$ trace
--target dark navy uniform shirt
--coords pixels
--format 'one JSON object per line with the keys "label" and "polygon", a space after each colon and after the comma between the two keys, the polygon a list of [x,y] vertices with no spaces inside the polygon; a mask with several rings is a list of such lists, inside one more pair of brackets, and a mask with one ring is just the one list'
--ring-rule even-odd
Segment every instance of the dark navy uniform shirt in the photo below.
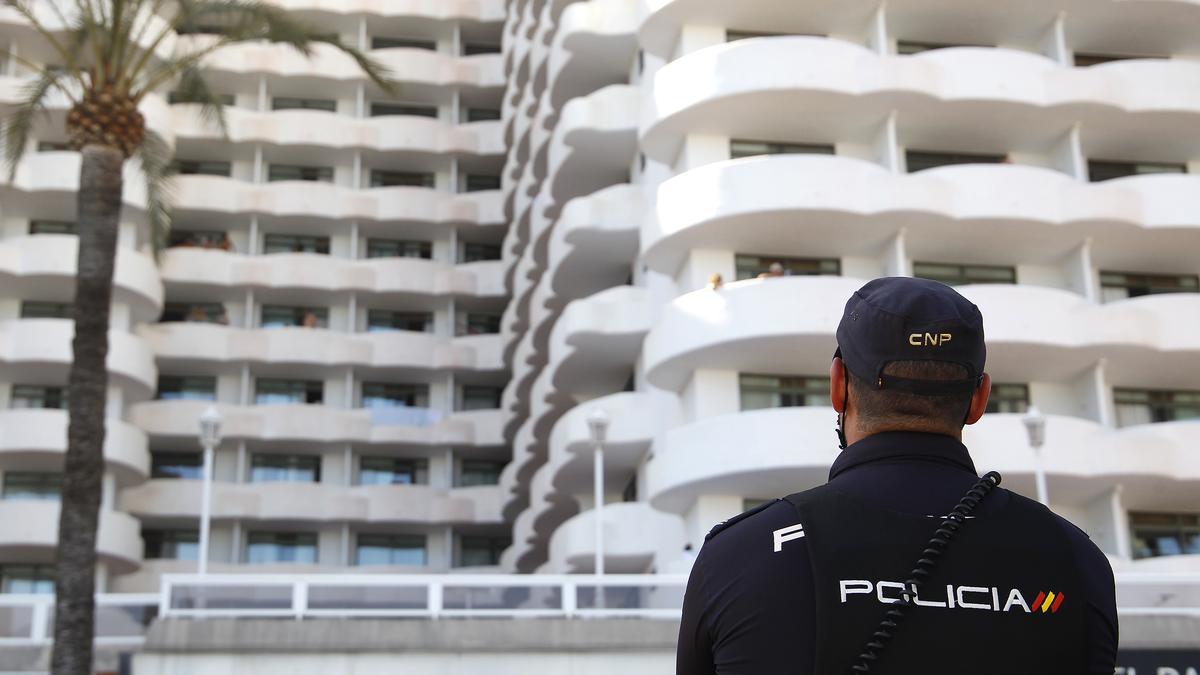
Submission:
{"label": "dark navy uniform shirt", "polygon": [[[788,540],[776,555],[774,532],[797,524],[797,511],[786,501],[774,501],[732,521],[704,544],[694,565],[686,592],[677,655],[677,675],[757,675],[783,672],[811,674],[815,657],[816,613],[809,552],[803,537]],[[870,436],[845,449],[830,469],[830,485],[843,494],[895,510],[920,515],[945,515],[978,479],[966,446],[950,436],[908,432],[887,432]],[[1075,554],[1081,585],[1088,599],[1086,621],[1087,675],[1113,675],[1116,660],[1118,633],[1113,575],[1107,559],[1082,530],[1059,517],[1060,525]],[[1012,493],[998,488],[980,506],[976,513],[983,515],[1001,508]]]}

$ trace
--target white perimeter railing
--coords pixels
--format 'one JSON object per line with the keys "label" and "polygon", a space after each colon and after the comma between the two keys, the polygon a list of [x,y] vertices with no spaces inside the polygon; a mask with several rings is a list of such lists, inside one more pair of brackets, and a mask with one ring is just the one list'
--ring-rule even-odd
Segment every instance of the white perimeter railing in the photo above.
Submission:
{"label": "white perimeter railing", "polygon": [[[150,623],[157,617],[202,618],[428,618],[621,618],[678,619],[687,578],[683,575],[395,575],[341,575],[215,574],[211,575],[164,575],[159,594],[110,594],[97,596],[97,644],[138,645]],[[1132,574],[1117,575],[1117,602],[1120,616],[1200,616],[1200,574]],[[0,646],[49,643],[53,595],[0,595]]]}

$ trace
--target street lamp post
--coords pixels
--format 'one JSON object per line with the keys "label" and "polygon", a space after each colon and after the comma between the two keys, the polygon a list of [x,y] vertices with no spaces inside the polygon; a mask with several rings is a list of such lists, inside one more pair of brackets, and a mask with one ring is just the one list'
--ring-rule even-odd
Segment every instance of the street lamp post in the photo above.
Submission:
{"label": "street lamp post", "polygon": [[1044,505],[1049,506],[1047,485],[1043,461],[1042,449],[1045,440],[1046,418],[1036,406],[1031,406],[1022,420],[1026,428],[1030,445],[1034,452],[1034,462],[1037,497],[1039,502]]}
{"label": "street lamp post", "polygon": [[222,417],[215,407],[209,406],[201,415],[199,421],[199,440],[204,449],[199,543],[198,562],[198,574],[204,575],[207,571],[210,533],[211,507],[211,494],[213,475],[213,456],[215,447],[220,443]]}
{"label": "street lamp post", "polygon": [[[587,420],[594,449],[594,492],[595,552],[594,573],[598,576],[604,575],[604,547],[603,524],[604,488],[604,466],[603,447],[607,437],[607,432],[610,421],[606,412],[599,408],[594,408],[588,416]],[[601,589],[597,588],[598,598]]]}

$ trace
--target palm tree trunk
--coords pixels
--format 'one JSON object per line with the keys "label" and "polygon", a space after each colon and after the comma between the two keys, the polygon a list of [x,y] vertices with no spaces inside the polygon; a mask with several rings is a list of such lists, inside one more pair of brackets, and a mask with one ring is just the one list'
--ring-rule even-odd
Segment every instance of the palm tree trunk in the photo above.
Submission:
{"label": "palm tree trunk", "polygon": [[77,207],[79,240],[74,315],[73,361],[68,380],[69,425],[67,451],[64,466],[57,551],[55,619],[51,671],[54,675],[92,675],[96,542],[102,492],[104,424],[108,380],[106,362],[114,261],[123,185],[122,178],[123,153],[115,149],[93,144],[83,148]]}

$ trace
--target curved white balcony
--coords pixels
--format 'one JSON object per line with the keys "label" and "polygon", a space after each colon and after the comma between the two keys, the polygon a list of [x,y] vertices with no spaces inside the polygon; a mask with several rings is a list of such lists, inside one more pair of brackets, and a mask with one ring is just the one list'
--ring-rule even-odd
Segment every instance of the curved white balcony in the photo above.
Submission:
{"label": "curved white balcony", "polygon": [[[838,452],[831,427],[835,414],[831,407],[801,407],[752,411],[715,416],[672,429],[654,445],[654,457],[645,465],[645,483],[650,501],[656,508],[683,514],[698,495],[715,494],[750,496],[781,496],[823,483]],[[1078,418],[1050,415],[1047,424],[1047,438],[1042,454],[1052,504],[1083,506],[1107,488],[1122,485],[1122,500],[1128,509],[1167,510],[1187,508],[1200,485],[1200,471],[1189,451],[1200,422],[1152,424],[1115,430]],[[998,470],[1005,478],[1004,486],[1031,496],[1034,492],[1035,457],[1019,414],[994,414],[965,429],[964,440],[979,471]]]}
{"label": "curved white balcony", "polygon": [[796,130],[795,110],[804,110],[805,126],[835,131],[873,128],[894,109],[902,119],[915,118],[938,129],[941,138],[963,134],[970,138],[1013,143],[1086,120],[1089,132],[1103,138],[1129,128],[1140,116],[1145,120],[1138,129],[1146,143],[1170,152],[1200,111],[1200,92],[1186,84],[1200,82],[1200,62],[1177,60],[1136,60],[1089,68],[1065,67],[1041,55],[1009,49],[969,48],[942,49],[911,56],[882,55],[850,42],[816,37],[780,37],[736,42],[704,48],[664,66],[655,76],[652,92],[645,98],[642,121],[642,149],[655,160],[670,161],[683,136],[693,130],[736,137],[785,138]]}
{"label": "curved white balcony", "polygon": [[[25,290],[51,294],[55,297],[72,297],[74,292],[78,243],[78,237],[67,235],[39,235],[4,239],[0,244],[0,286],[13,291],[17,296],[28,297]],[[152,321],[162,312],[163,290],[155,263],[150,255],[120,247],[116,255],[113,280],[114,302],[130,304],[134,321]]]}
{"label": "curved white balcony", "polygon": [[[501,523],[499,487],[494,486],[446,489],[420,485],[380,486],[350,486],[315,483],[230,483],[217,481],[213,485],[213,519],[276,521],[439,524],[444,523]],[[157,479],[121,492],[121,510],[136,516],[197,519],[200,514],[202,481]]]}
{"label": "curved white balcony", "polygon": [[[39,560],[52,557],[58,540],[59,503],[51,501],[0,501],[0,553],[7,562],[18,562],[26,556]],[[121,574],[134,570],[139,565],[143,550],[139,521],[124,513],[100,510],[96,549],[100,560],[107,564],[110,573]]]}
{"label": "curved white balcony", "polygon": [[[6,200],[27,201],[31,207],[43,204],[57,204],[67,199],[72,204],[78,191],[81,157],[79,153],[67,151],[53,151],[27,154],[21,161],[14,176],[10,178],[7,172],[0,176],[0,194],[4,194]],[[144,210],[146,205],[145,180],[134,162],[125,162],[123,169],[123,189],[122,198],[124,206]]]}
{"label": "curved white balcony", "polygon": [[[185,175],[176,177],[174,182],[176,210],[233,214],[259,213],[281,217],[319,218],[332,220],[353,219],[380,221],[399,220],[434,223],[465,223],[485,225],[503,223],[502,194],[498,190],[459,194],[418,187],[395,187],[359,189],[334,184],[299,181],[252,183],[222,176]],[[131,186],[127,181],[127,193]]]}
{"label": "curved white balcony", "polygon": [[641,98],[639,89],[630,85],[611,85],[584,97],[572,100],[563,109],[549,146],[548,173],[553,200],[559,205],[573,197],[594,192],[609,185],[627,182],[630,167],[637,150],[637,114]]}
{"label": "curved white balcony", "polygon": [[[59,466],[67,448],[68,415],[66,410],[31,409],[0,410],[0,467],[9,470],[44,468],[47,460]],[[139,483],[149,475],[150,461],[147,438],[144,432],[130,424],[116,419],[106,419],[103,452],[107,470],[111,471],[121,486]]]}
{"label": "curved white balcony", "polygon": [[[170,108],[165,97],[160,93],[147,94],[137,108],[143,115],[147,129],[157,133],[169,143],[175,138]],[[25,100],[27,88],[35,83],[35,78],[29,75],[17,76],[0,75],[0,107],[5,109],[19,105]],[[48,95],[45,102],[46,123],[49,128],[60,129],[65,126],[66,115],[72,104],[66,95],[56,90]],[[0,9],[0,25],[6,23],[7,16],[12,10],[5,6]],[[21,42],[22,47],[42,40],[41,36],[31,33],[29,41]],[[22,28],[29,29],[29,24],[21,20]]]}
{"label": "curved white balcony", "polygon": [[[1021,6],[1019,12],[1009,5],[972,0],[949,4],[919,0],[901,0],[887,4],[888,27],[902,35],[934,25],[961,35],[962,41],[986,44],[1011,42],[1016,36],[1025,41],[1029,26],[1051,26],[1061,11],[1069,15],[1070,37],[1077,41],[1101,40],[1111,35],[1112,27],[1137,26],[1136,35],[1130,34],[1121,42],[1131,53],[1184,52],[1195,36],[1189,29],[1200,16],[1200,11],[1192,0],[1166,0],[1162,2],[1093,2],[1089,0],[1050,0]],[[782,6],[775,0],[741,0],[735,3],[716,0],[645,0],[642,4],[641,44],[648,52],[670,59],[684,25],[725,26],[780,33],[857,35],[863,32],[865,22],[880,6],[872,0],[799,0]]]}
{"label": "curved white balcony", "polygon": [[487,23],[504,22],[506,15],[504,0],[388,0],[341,0],[332,4],[324,0],[273,0],[273,4],[290,11],[311,11],[357,18],[361,15],[371,17],[424,19],[450,22],[464,20]]}
{"label": "curved white balcony", "polygon": [[637,50],[636,33],[639,19],[635,0],[592,0],[570,4],[565,8],[558,23],[549,56],[548,88],[553,106],[558,109],[569,100],[613,83],[627,81]]}
{"label": "curved white balcony", "polygon": [[[1142,297],[1097,306],[1068,291],[1028,285],[970,285],[957,289],[981,308],[989,350],[987,369],[997,381],[1068,380],[1105,358],[1110,381],[1119,384],[1148,379],[1158,386],[1194,386],[1195,361],[1200,352],[1200,294],[1176,294]],[[834,334],[846,301],[865,281],[844,277],[787,277],[736,282],[716,291],[705,289],[681,296],[667,306],[645,343],[643,354],[648,379],[653,385],[678,391],[694,369],[701,367],[753,372],[777,372],[780,363],[787,363],[790,372],[824,375],[835,346]]]}
{"label": "curved white balcony", "polygon": [[[371,444],[478,446],[499,446],[505,443],[499,429],[505,415],[499,409],[451,413],[424,426],[372,424],[371,411],[363,409],[341,409],[317,405],[288,405],[240,406],[216,404],[224,418],[223,435],[231,439],[273,440],[320,444],[343,442]],[[195,439],[198,417],[211,403],[203,401],[157,400],[133,405],[129,413],[129,420],[150,435],[189,439]]]}
{"label": "curved white balcony", "polygon": [[361,119],[322,111],[291,110],[263,112],[234,108],[226,109],[228,137],[223,139],[219,127],[199,117],[197,105],[172,105],[173,128],[179,138],[236,142],[254,142],[284,146],[306,146],[343,149],[366,149],[378,152],[475,155],[501,155],[505,152],[500,121],[456,125],[429,118],[402,116]]}
{"label": "curved white balcony", "polygon": [[[37,372],[40,378],[52,374],[56,380],[65,382],[72,359],[72,342],[74,335],[74,322],[68,319],[20,319],[0,322],[0,363],[15,373]],[[157,385],[157,371],[149,343],[134,335],[118,331],[110,331],[108,335],[109,346],[106,364],[110,378],[118,384],[130,389],[133,400],[149,398]]]}
{"label": "curved white balcony", "polygon": [[138,334],[149,342],[158,358],[182,361],[242,362],[280,364],[304,364],[318,366],[352,365],[381,368],[478,370],[498,370],[504,368],[499,359],[499,336],[485,335],[451,339],[428,333],[397,331],[382,333],[346,333],[328,330],[303,328],[241,329],[207,323],[167,323],[139,327]]}
{"label": "curved white balcony", "polygon": [[609,187],[591,195],[573,199],[566,204],[550,236],[548,254],[548,264],[551,288],[556,296],[574,299],[623,283],[629,275],[630,262],[638,257],[639,226],[645,215],[645,201],[641,187],[624,184]]}
{"label": "curved white balcony", "polygon": [[652,216],[642,221],[641,246],[646,262],[657,271],[674,274],[684,257],[693,249],[773,251],[803,251],[810,256],[872,255],[903,227],[910,256],[918,257],[927,251],[941,255],[979,251],[995,244],[1014,260],[1048,260],[1070,251],[1091,236],[1100,262],[1122,265],[1157,260],[1170,264],[1194,265],[1185,252],[1200,246],[1200,231],[1192,214],[1200,210],[1200,176],[1179,175],[1142,176],[1090,184],[1049,169],[1016,165],[960,165],[901,175],[860,159],[813,155],[784,155],[750,158],[709,164],[683,173],[661,184]]}
{"label": "curved white balcony", "polygon": [[[268,74],[283,77],[311,78],[350,83],[365,82],[368,78],[352,58],[329,45],[314,45],[312,57],[307,57],[286,45],[263,43],[246,43],[217,50],[203,60],[203,67],[207,72],[246,75]],[[482,88],[499,88],[504,86],[503,60],[500,53],[463,57],[420,49],[396,48],[371,51],[371,56],[389,71],[392,78],[401,84],[410,83],[440,86],[466,86]],[[206,37],[180,38],[181,43],[196,43]],[[188,44],[189,53],[199,47]]]}
{"label": "curved white balcony", "polygon": [[1113,569],[1119,574],[1195,574],[1200,567],[1200,555],[1174,555],[1134,560],[1118,560],[1113,563]]}
{"label": "curved white balcony", "polygon": [[[603,510],[604,559],[606,573],[646,573],[656,558],[678,555],[683,549],[685,541],[683,522],[679,516],[658,511],[645,502],[606,504]],[[595,510],[588,510],[569,519],[554,531],[549,544],[549,571],[560,573],[592,573],[594,569],[595,541]]]}
{"label": "curved white balcony", "polygon": [[577,395],[602,394],[620,390],[628,379],[654,317],[654,306],[645,287],[619,286],[570,303],[554,326],[550,341],[551,357],[549,367],[553,374],[553,386],[558,391]]}

